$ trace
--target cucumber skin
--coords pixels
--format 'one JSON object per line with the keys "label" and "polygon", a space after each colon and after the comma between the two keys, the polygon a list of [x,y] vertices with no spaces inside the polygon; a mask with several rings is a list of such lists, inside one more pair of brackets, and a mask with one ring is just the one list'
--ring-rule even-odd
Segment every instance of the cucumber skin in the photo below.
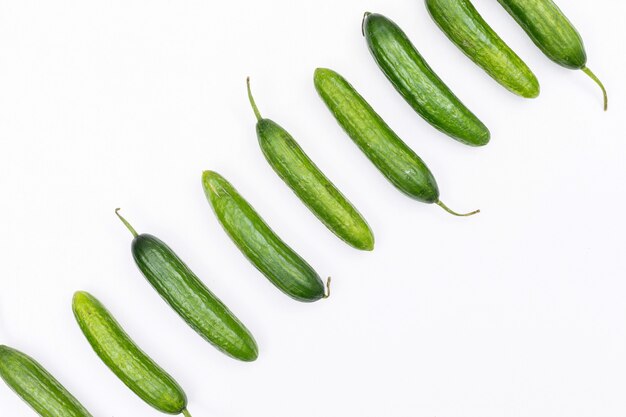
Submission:
{"label": "cucumber skin", "polygon": [[581,69],[585,67],[587,62],[587,57],[582,38],[573,25],[552,0],[497,0],[522,27],[538,47],[552,60],[562,66],[571,69]]}
{"label": "cucumber skin", "polygon": [[287,131],[270,119],[262,119],[257,124],[256,129],[259,143],[265,157],[272,168],[324,225],[344,241],[357,249],[371,251],[374,247],[374,236],[367,222],[357,210],[323,173],[319,169]]}
{"label": "cucumber skin", "polygon": [[92,417],[90,413],[49,373],[38,363],[32,358],[8,346],[0,345],[0,376],[14,392],[27,403],[42,417]]}
{"label": "cucumber skin", "polygon": [[304,302],[314,302],[326,296],[323,282],[313,268],[276,235],[254,209],[236,190],[227,180],[217,173],[212,171],[205,171],[202,178],[205,194],[215,214],[223,228],[235,244],[257,269],[264,275],[278,288],[293,299]]}
{"label": "cucumber skin", "polygon": [[102,303],[91,295],[85,292],[77,292],[74,296],[72,306],[74,315],[83,333],[97,355],[122,382],[149,405],[162,412],[169,414],[179,414],[187,407],[187,399],[185,393],[175,380],[160,367],[136,345]]}
{"label": "cucumber skin", "polygon": [[425,4],[432,18],[451,41],[473,61],[482,68],[494,79],[510,91],[525,98],[536,98],[540,92],[539,82],[534,74],[524,62],[498,35],[481,16],[469,0],[426,0]]}
{"label": "cucumber skin", "polygon": [[220,300],[216,297],[166,244],[154,236],[147,234],[141,234],[134,238],[132,245],[132,254],[137,265],[148,281],[164,300],[201,336],[215,347],[231,357],[247,362],[256,360],[258,356],[258,347],[253,337],[246,328]]}
{"label": "cucumber skin", "polygon": [[412,149],[405,144],[355,89],[351,86],[347,80],[333,70],[322,68],[317,68],[314,74],[314,84],[318,93],[338,122],[353,141],[387,179],[402,192],[412,198],[425,203],[436,203],[439,199],[439,190],[434,177],[426,165]]}
{"label": "cucumber skin", "polygon": [[404,32],[391,20],[379,14],[366,14],[363,23],[363,32],[372,55],[382,71],[397,90],[415,111],[434,127],[442,132],[463,143],[472,146],[484,146],[490,141],[490,133],[486,126],[464,105],[434,72],[412,44]]}

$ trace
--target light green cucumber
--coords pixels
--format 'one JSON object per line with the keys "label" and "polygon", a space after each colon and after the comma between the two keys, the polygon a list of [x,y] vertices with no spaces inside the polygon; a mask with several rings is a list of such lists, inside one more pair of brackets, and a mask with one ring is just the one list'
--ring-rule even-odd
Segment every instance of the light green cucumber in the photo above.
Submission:
{"label": "light green cucumber", "polygon": [[15,349],[4,345],[0,345],[0,376],[12,390],[37,412],[41,417],[92,417],[90,413],[80,404],[78,400],[63,387],[47,370],[31,357]]}
{"label": "light green cucumber", "polygon": [[227,234],[239,249],[262,274],[279,289],[289,296],[296,300],[304,302],[313,302],[328,297],[324,283],[314,269],[274,232],[253,208],[224,177],[213,171],[205,171],[202,176],[202,182],[205,194],[218,220]]}
{"label": "light green cucumber", "polygon": [[556,4],[551,0],[497,0],[520,25],[526,32],[532,40],[542,51],[546,56],[558,64],[568,69],[581,70],[601,87],[604,100],[604,110],[608,110],[608,95],[606,89],[600,80],[587,66],[587,55],[581,35]]}
{"label": "light green cucumber", "polygon": [[492,78],[513,93],[526,98],[536,98],[540,92],[539,82],[531,70],[524,62],[498,35],[488,24],[478,12],[470,0],[425,0],[426,7],[434,21],[452,42],[468,57],[487,72]]}
{"label": "light green cucumber", "polygon": [[274,121],[262,117],[252,96],[249,78],[247,82],[249,99],[257,119],[256,130],[259,144],[266,159],[275,172],[329,230],[350,245],[361,250],[374,250],[374,236],[366,221],[358,211],[313,162],[289,133]]}
{"label": "light green cucumber", "polygon": [[137,395],[148,404],[161,412],[174,415],[182,413],[188,417],[186,395],[178,383],[145,353],[139,347],[128,335],[112,315],[98,299],[86,292],[76,292],[73,298],[72,307],[74,315],[81,330],[95,352],[99,357],[120,380]]}
{"label": "light green cucumber", "polygon": [[387,179],[399,190],[408,196],[418,201],[429,204],[436,204],[455,216],[470,216],[479,212],[478,210],[465,214],[460,214],[448,208],[439,198],[440,194],[436,180],[429,169],[419,156],[396,134],[382,118],[345,78],[333,70],[324,68],[317,68],[314,74],[314,85],[321,98],[324,102],[339,124],[353,141]]}

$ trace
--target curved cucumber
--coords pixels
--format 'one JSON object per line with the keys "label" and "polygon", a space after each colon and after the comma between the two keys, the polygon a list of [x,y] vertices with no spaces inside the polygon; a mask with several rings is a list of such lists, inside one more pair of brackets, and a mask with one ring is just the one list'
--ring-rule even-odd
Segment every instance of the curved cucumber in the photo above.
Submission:
{"label": "curved cucumber", "polygon": [[313,302],[325,297],[325,290],[323,282],[313,268],[276,235],[254,209],[235,189],[229,182],[216,172],[210,171],[204,171],[202,178],[204,192],[215,214],[225,231],[236,245],[258,270],[262,273],[277,287],[286,294],[299,301],[308,302]]}
{"label": "curved cucumber", "polygon": [[483,146],[489,142],[490,134],[487,128],[452,92],[435,73],[412,44],[404,32],[391,20],[379,14],[365,13],[363,23],[363,32],[372,55],[380,68],[396,89],[413,108],[420,115],[435,128],[455,139],[470,146]]}
{"label": "curved cucumber", "polygon": [[73,312],[78,324],[89,343],[100,358],[122,382],[149,405],[162,412],[169,414],[178,414],[186,412],[187,400],[185,393],[175,380],[160,367],[136,345],[102,303],[89,293],[83,292],[76,292],[73,298],[72,306]]}
{"label": "curved cucumber", "polygon": [[543,52],[547,57],[562,66],[570,69],[581,70],[596,82],[602,90],[604,99],[604,110],[608,110],[608,97],[605,87],[595,74],[587,66],[587,56],[581,36],[569,20],[552,0],[497,0],[522,27],[534,42]]}
{"label": "curved cucumber", "polygon": [[169,246],[156,237],[148,234],[138,234],[126,220],[118,212],[119,208],[116,213],[134,236],[131,247],[133,257],[139,269],[148,281],[164,300],[201,336],[221,351],[234,358],[244,361],[254,361],[258,356],[258,350],[256,342],[248,330],[230,311],[198,278],[174,252]]}
{"label": "curved cucumber", "polygon": [[[425,203],[435,203],[454,215],[459,215],[446,207],[439,199],[439,190],[435,179],[428,168],[418,155],[399,138],[396,134],[353,87],[339,74],[329,69],[317,68],[314,74],[314,84],[318,93],[338,122],[354,142],[386,178],[401,191],[412,198]],[[478,211],[466,214],[468,215],[477,214]]]}
{"label": "curved cucumber", "polygon": [[92,417],[90,413],[50,374],[38,363],[30,357],[8,346],[0,345],[0,376],[12,390],[35,410],[41,417]]}
{"label": "curved cucumber", "polygon": [[279,125],[270,119],[262,118],[255,103],[250,90],[250,83],[248,78],[248,95],[257,119],[256,131],[260,147],[269,164],[278,175],[327,228],[344,241],[357,249],[371,251],[374,247],[374,236],[366,221],[358,211],[322,172],[318,168],[289,133]]}
{"label": "curved cucumber", "polygon": [[425,0],[426,6],[432,18],[452,42],[458,47],[473,61],[482,68],[499,83],[512,92],[526,98],[536,98],[540,92],[539,82],[531,70],[517,54],[501,39],[476,10],[470,0]]}

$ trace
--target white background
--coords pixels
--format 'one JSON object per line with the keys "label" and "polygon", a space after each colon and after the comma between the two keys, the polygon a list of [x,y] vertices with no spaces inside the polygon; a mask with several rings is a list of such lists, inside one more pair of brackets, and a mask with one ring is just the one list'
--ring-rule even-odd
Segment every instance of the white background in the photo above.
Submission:
{"label": "white background", "polygon": [[[101,299],[140,345],[185,387],[193,416],[493,417],[510,416],[626,416],[626,243],[626,141],[624,127],[625,5],[615,0],[558,2],[585,38],[590,66],[605,82],[612,98],[608,114],[602,111],[600,91],[583,73],[566,70],[546,59],[496,1],[475,0],[478,10],[535,71],[542,84],[541,98],[526,101],[504,90],[456,49],[431,21],[421,0],[319,0],[311,3],[286,0],[212,2],[205,1],[119,0],[111,1],[1,1],[0,8],[0,341],[35,356],[96,416],[160,416],[135,396],[96,358],[73,320],[70,303],[74,290],[88,290]],[[112,213],[117,205],[140,232],[153,233],[168,243],[253,332],[261,348],[258,361],[249,365],[227,358],[195,334],[152,290],[133,264],[130,252],[131,236]],[[342,72],[428,164],[439,182],[443,201],[457,210],[483,209],[479,216],[462,220],[399,194],[373,167],[336,124],[313,89],[312,73],[320,65]],[[386,14],[402,26],[431,65],[465,103],[491,128],[493,142],[481,149],[468,148],[435,131],[400,98],[370,58],[359,28],[364,10]],[[312,305],[296,303],[275,289],[243,257],[223,233],[203,195],[199,177],[204,169],[215,169],[231,181],[275,230],[324,276],[333,275],[333,298]],[[364,214],[376,234],[377,246],[373,254],[354,251],[327,231],[270,170],[255,141],[254,118],[245,93],[245,76],[252,75],[253,89],[262,113],[283,125]],[[0,415],[33,415],[15,395],[0,383]]]}

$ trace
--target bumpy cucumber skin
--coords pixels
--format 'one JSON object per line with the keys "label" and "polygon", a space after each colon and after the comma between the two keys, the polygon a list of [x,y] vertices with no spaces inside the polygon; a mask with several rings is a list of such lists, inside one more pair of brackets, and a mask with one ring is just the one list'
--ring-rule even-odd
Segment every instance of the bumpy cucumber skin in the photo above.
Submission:
{"label": "bumpy cucumber skin", "polygon": [[73,312],[78,324],[89,343],[100,358],[122,382],[149,405],[162,412],[169,414],[179,414],[187,407],[187,399],[185,393],[175,380],[160,367],[136,345],[102,303],[89,293],[83,292],[77,292],[74,296],[72,306]]}
{"label": "bumpy cucumber skin", "polygon": [[342,76],[330,69],[318,68],[314,74],[314,84],[318,93],[338,122],[354,142],[386,178],[401,191],[412,198],[425,203],[436,203],[439,199],[439,190],[434,177],[426,165],[412,149],[405,144],[365,100]]}
{"label": "bumpy cucumber skin", "polygon": [[474,7],[470,0],[425,0],[426,6],[432,18],[451,41],[458,47],[473,61],[482,68],[494,79],[510,91],[525,98],[536,98],[540,92],[539,82],[534,74],[524,62],[498,35],[487,23]]}
{"label": "bumpy cucumber skin", "polygon": [[236,190],[229,182],[216,172],[210,171],[205,171],[202,178],[205,194],[215,214],[225,231],[236,245],[258,270],[262,273],[278,288],[293,299],[304,302],[314,302],[326,296],[323,282],[313,268],[278,237],[252,207]]}
{"label": "bumpy cucumber skin", "polygon": [[358,249],[371,251],[374,247],[374,236],[368,224],[359,212],[319,169],[287,131],[270,119],[261,119],[257,124],[256,129],[259,143],[263,153],[270,165],[278,175],[316,216],[330,230],[347,243]]}
{"label": "bumpy cucumber skin", "polygon": [[430,67],[412,44],[404,32],[391,20],[379,14],[366,13],[363,23],[363,32],[372,55],[380,68],[396,89],[413,108],[420,115],[435,128],[455,139],[470,146],[484,146],[490,141],[490,133],[486,126],[459,100]]}
{"label": "bumpy cucumber skin", "polygon": [[581,69],[585,67],[587,62],[587,56],[581,36],[569,20],[552,0],[497,0],[520,25],[527,33],[536,45],[553,61],[567,68],[574,69]]}
{"label": "bumpy cucumber skin", "polygon": [[35,410],[41,417],[92,417],[90,413],[50,374],[38,363],[32,358],[10,347],[0,345],[0,376],[12,390]]}
{"label": "bumpy cucumber skin", "polygon": [[170,247],[154,236],[147,234],[141,234],[134,238],[132,245],[132,254],[137,265],[148,281],[164,300],[202,337],[223,352],[232,357],[246,362],[256,360],[258,356],[258,347],[253,337],[248,330],[230,311],[198,278],[174,252]]}

